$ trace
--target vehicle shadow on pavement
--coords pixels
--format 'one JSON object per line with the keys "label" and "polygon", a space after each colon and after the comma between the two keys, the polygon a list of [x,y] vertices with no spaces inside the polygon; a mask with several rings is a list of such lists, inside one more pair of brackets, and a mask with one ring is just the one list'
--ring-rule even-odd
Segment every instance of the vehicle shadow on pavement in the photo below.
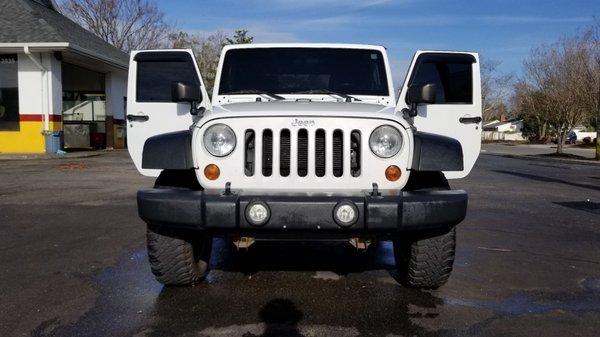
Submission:
{"label": "vehicle shadow on pavement", "polygon": [[506,174],[528,179],[544,182],[558,183],[572,186],[600,191],[600,186],[596,186],[585,184],[575,183],[571,182],[561,179],[553,178],[526,173],[516,172],[501,170],[490,170],[498,173]]}
{"label": "vehicle shadow on pavement", "polygon": [[593,202],[589,200],[585,201],[581,201],[563,202],[552,202],[555,204],[565,207],[577,210],[588,212],[593,214],[600,215],[600,203],[594,202]]}

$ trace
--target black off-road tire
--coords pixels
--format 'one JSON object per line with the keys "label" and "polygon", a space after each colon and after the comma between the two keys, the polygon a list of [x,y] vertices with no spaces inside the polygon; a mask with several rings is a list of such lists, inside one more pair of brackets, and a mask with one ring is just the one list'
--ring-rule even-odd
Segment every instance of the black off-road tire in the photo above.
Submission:
{"label": "black off-road tire", "polygon": [[[448,231],[443,232],[415,233],[404,235],[397,238],[393,241],[395,259],[399,280],[404,285],[410,287],[432,289],[438,288],[446,283],[453,269],[456,243],[456,231],[454,227]],[[449,183],[442,172],[425,172],[413,171],[404,190],[418,192],[442,190],[450,190]]]}
{"label": "black off-road tire", "polygon": [[[169,286],[185,286],[197,284],[204,279],[208,271],[212,242],[212,238],[202,233],[166,230],[161,228],[159,224],[148,224],[147,233],[147,250],[152,272],[159,283]],[[201,190],[202,188],[198,183],[194,170],[163,170],[155,182],[155,188],[186,190]]]}
{"label": "black off-road tire", "polygon": [[163,232],[148,225],[147,236],[147,246],[149,261],[152,272],[158,282],[168,286],[187,286],[196,284],[203,280],[208,272],[210,253],[212,246],[212,241],[210,237],[194,235],[193,239],[184,238],[173,233]]}
{"label": "black off-road tire", "polygon": [[399,238],[394,240],[394,254],[399,281],[405,286],[418,288],[435,289],[445,284],[449,278],[452,271],[455,257],[456,237],[456,231],[453,227],[450,231],[437,235],[429,237],[419,237]]}

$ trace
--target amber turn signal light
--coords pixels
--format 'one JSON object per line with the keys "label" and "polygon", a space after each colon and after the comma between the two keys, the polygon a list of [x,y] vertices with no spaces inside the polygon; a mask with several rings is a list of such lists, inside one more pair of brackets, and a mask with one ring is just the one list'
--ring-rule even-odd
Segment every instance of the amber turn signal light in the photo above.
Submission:
{"label": "amber turn signal light", "polygon": [[388,167],[385,172],[386,179],[390,181],[397,181],[401,176],[401,171],[398,166],[392,165]]}
{"label": "amber turn signal light", "polygon": [[204,172],[205,177],[210,180],[215,180],[219,178],[220,174],[220,170],[218,166],[214,164],[210,164],[205,167]]}

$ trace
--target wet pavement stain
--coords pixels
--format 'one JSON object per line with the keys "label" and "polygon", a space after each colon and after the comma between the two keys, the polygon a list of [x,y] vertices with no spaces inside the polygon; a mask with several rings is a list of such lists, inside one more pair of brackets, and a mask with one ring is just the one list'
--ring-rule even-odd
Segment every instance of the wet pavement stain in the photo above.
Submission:
{"label": "wet pavement stain", "polygon": [[44,322],[32,332],[31,336],[130,336],[145,320],[144,313],[149,311],[163,287],[155,281],[150,273],[145,248],[140,248],[126,256],[115,266],[103,270],[95,277],[94,281],[99,292],[94,308],[86,313],[74,324],[61,325],[55,320]]}
{"label": "wet pavement stain", "polygon": [[[391,244],[379,243],[366,253],[358,254],[350,248],[340,244],[258,243],[250,251],[239,254],[227,241],[215,239],[211,271],[205,282],[193,287],[161,287],[150,274],[143,247],[126,256],[115,266],[101,271],[94,280],[99,291],[95,307],[73,324],[62,325],[55,320],[45,321],[34,331],[31,336],[245,336],[382,336],[391,335],[414,336],[462,336],[476,334],[497,319],[504,317],[538,314],[559,310],[575,312],[600,311],[600,280],[593,278],[582,280],[580,284],[582,291],[575,293],[524,292],[496,301],[489,301],[441,296],[439,292],[408,289],[394,283]],[[492,313],[486,318],[460,330],[426,328],[424,322],[438,319],[442,311],[452,307]],[[337,278],[315,278],[316,270],[326,270],[328,276],[337,274]]]}
{"label": "wet pavement stain", "polygon": [[[395,284],[378,282],[375,278],[365,280],[355,274],[362,270],[370,270],[377,274],[388,274],[374,253],[349,257],[349,252],[338,245],[329,246],[291,243],[258,245],[248,252],[239,255],[218,239],[215,245],[220,252],[212,265],[213,270],[206,282],[193,288],[165,288],[159,297],[152,314],[154,320],[144,332],[146,336],[162,336],[166,335],[185,336],[197,333],[201,336],[326,336],[367,335],[385,335],[396,331],[418,335],[436,335],[411,322],[410,306],[432,309],[444,302],[428,293],[403,288]],[[337,269],[336,274],[345,276],[336,281],[313,278],[315,265],[317,270]],[[213,303],[212,307],[201,303]]]}
{"label": "wet pavement stain", "polygon": [[600,279],[596,278],[586,278],[579,283],[583,291],[559,293],[537,291],[521,292],[508,297],[500,301],[490,301],[467,299],[449,298],[445,299],[445,303],[451,305],[458,305],[488,309],[500,314],[520,315],[531,314],[544,314],[552,311],[581,312],[600,312]]}
{"label": "wet pavement stain", "polygon": [[[380,282],[377,278],[390,277],[377,256],[385,246],[368,253],[348,257],[349,249],[341,249],[341,245],[323,246],[296,244],[258,246],[255,251],[240,255],[224,240],[215,240],[211,272],[204,283],[193,287],[162,287],[150,276],[144,249],[139,249],[119,262],[117,266],[103,270],[95,279],[99,294],[95,307],[73,324],[58,326],[56,321],[43,322],[34,332],[33,336],[209,336],[327,336],[382,335],[399,332],[422,336],[437,336],[438,332],[432,333],[410,321],[412,317],[431,318],[435,316],[427,313],[445,302],[430,293],[407,289],[391,282]],[[341,273],[338,281],[314,279],[315,270],[307,271],[309,264],[303,259],[308,257],[322,256],[319,269],[330,270],[335,266]],[[293,253],[287,260],[286,268],[278,271],[281,255]],[[359,277],[361,272],[373,273],[376,277]],[[421,314],[413,312],[415,307],[428,311]]]}
{"label": "wet pavement stain", "polygon": [[592,292],[596,293],[600,293],[600,278],[589,277],[584,279],[580,282],[581,287],[586,290]]}

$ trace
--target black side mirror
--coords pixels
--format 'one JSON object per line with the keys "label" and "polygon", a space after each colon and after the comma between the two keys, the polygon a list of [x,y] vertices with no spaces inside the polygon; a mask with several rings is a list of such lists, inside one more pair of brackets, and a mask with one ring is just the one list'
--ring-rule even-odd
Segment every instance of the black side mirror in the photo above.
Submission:
{"label": "black side mirror", "polygon": [[417,105],[421,103],[432,104],[430,103],[435,103],[436,97],[436,85],[431,83],[420,85],[413,85],[409,86],[407,94],[407,101],[410,105],[410,109],[403,109],[402,112],[406,114],[410,117],[414,117],[418,115]]}
{"label": "black side mirror", "polygon": [[175,82],[172,86],[172,102],[188,102],[191,104],[190,113],[193,115],[198,115],[200,111],[197,107],[198,103],[202,101],[202,96],[199,85],[193,84],[189,84],[181,82]]}
{"label": "black side mirror", "polygon": [[411,85],[408,90],[408,94],[407,98],[408,102],[412,104],[427,103],[435,103],[436,97],[436,85],[431,83],[421,85]]}

